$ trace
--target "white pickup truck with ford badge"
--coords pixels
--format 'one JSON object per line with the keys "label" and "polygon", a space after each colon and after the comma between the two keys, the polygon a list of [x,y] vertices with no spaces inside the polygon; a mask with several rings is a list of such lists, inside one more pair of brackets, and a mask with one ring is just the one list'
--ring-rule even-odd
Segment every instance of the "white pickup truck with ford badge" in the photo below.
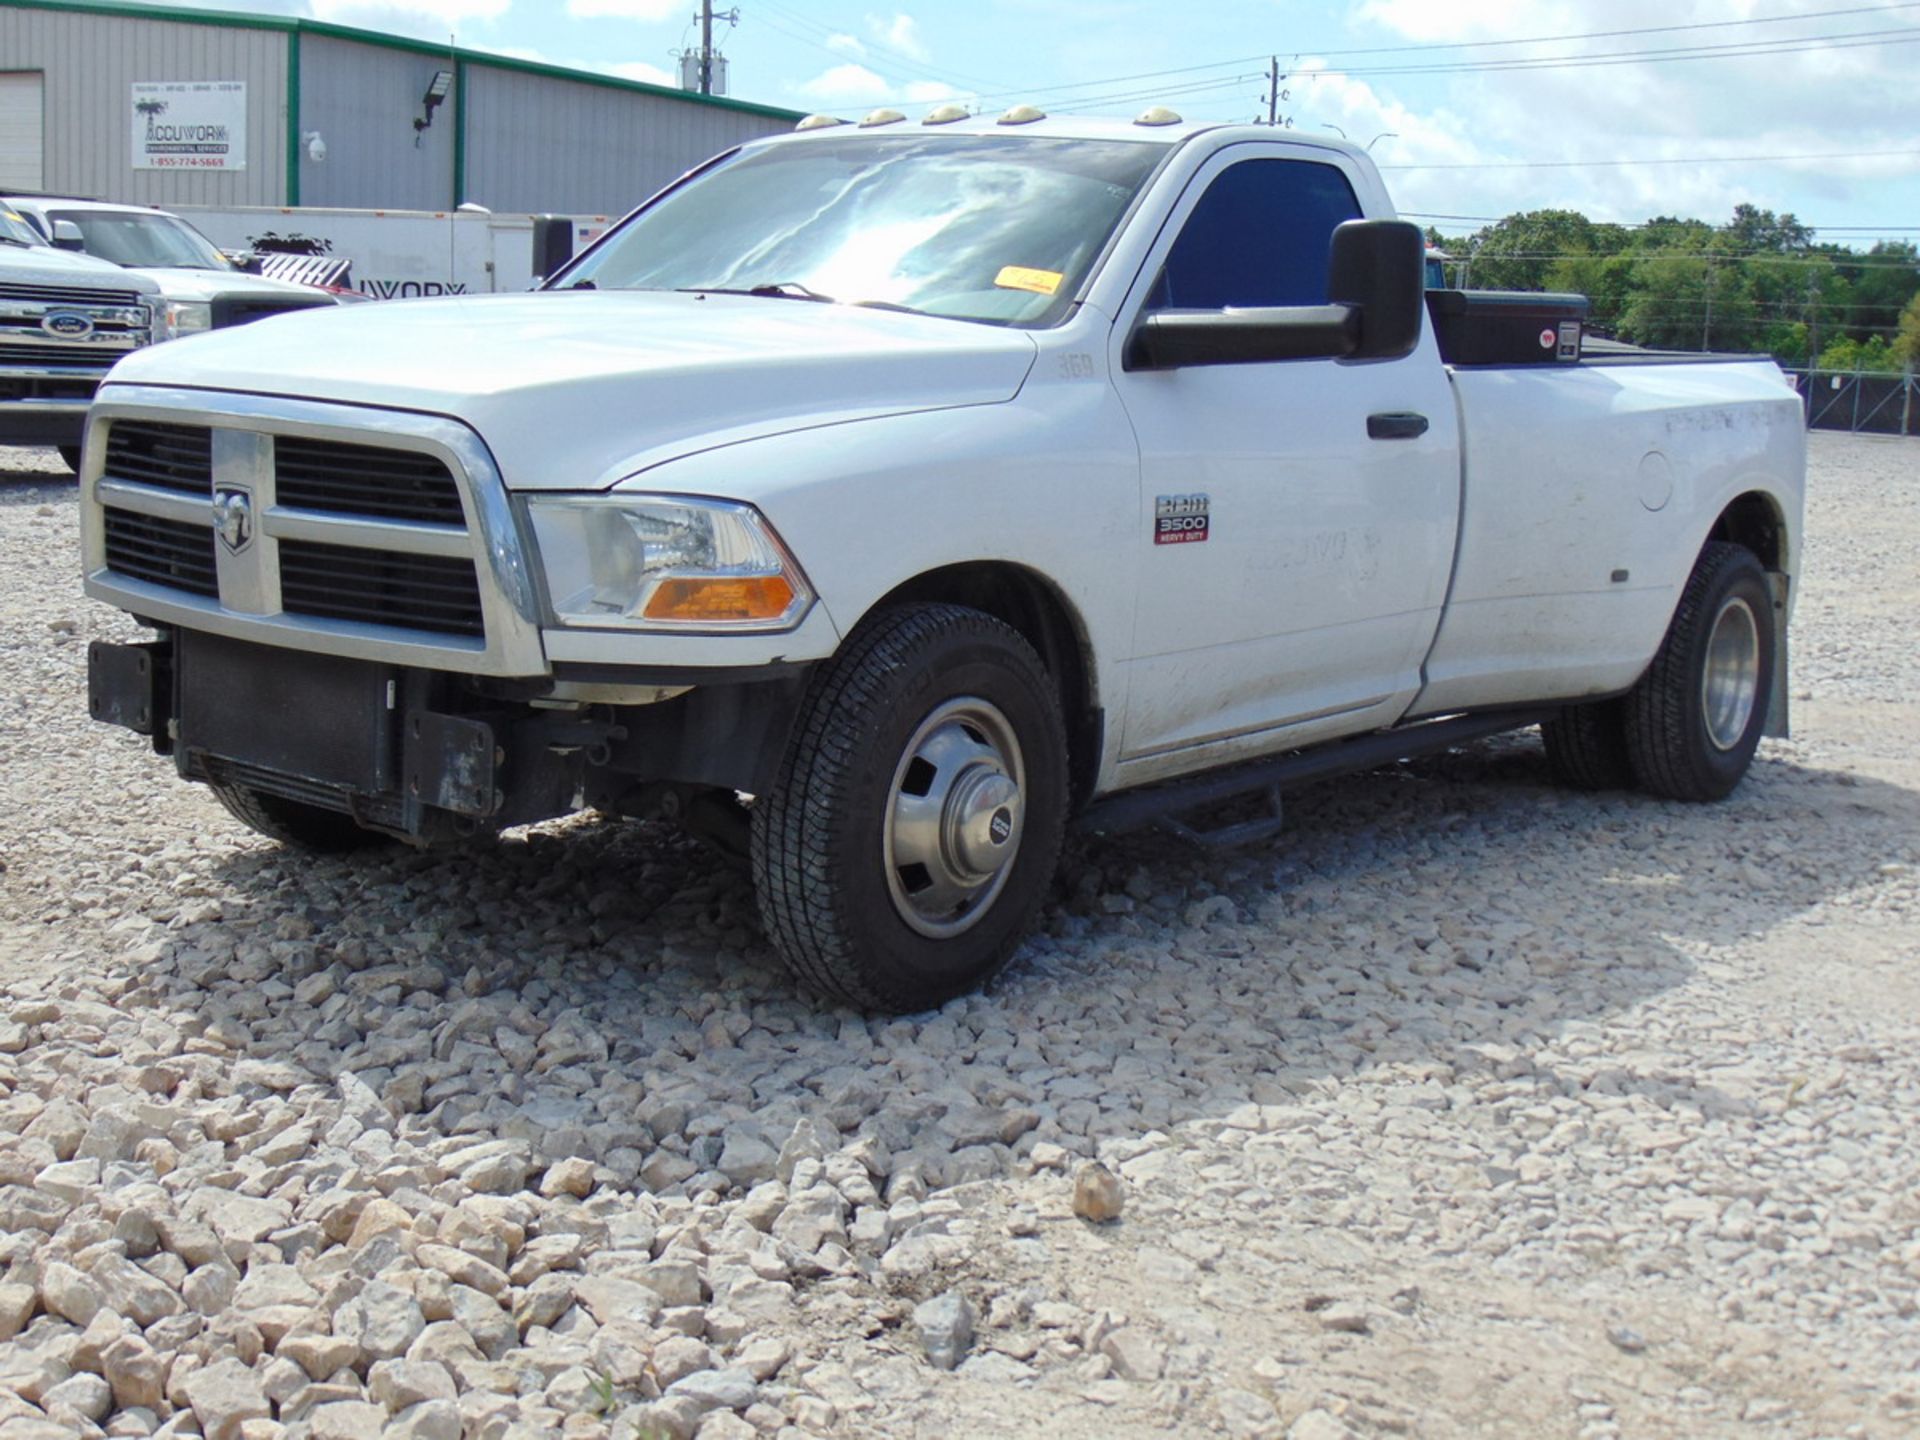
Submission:
{"label": "white pickup truck with ford badge", "polygon": [[[1158,821],[1199,840],[1245,840],[1272,830],[1285,787],[1537,723],[1562,779],[1696,801],[1737,785],[1763,732],[1784,733],[1785,626],[1801,535],[1804,440],[1797,396],[1767,360],[1581,355],[1577,299],[1423,292],[1423,243],[1354,146],[1249,127],[1049,120],[1023,108],[997,118],[871,116],[741,146],[646,203],[536,293],[326,310],[136,353],[116,367],[92,410],[83,469],[85,588],[158,630],[147,644],[91,647],[92,713],[140,732],[259,831],[312,849],[449,841],[579,810],[677,817],[748,856],[769,937],[805,981],[856,1006],[918,1009],[975,986],[1011,956],[1045,896],[1070,822],[1110,831]],[[1206,827],[1210,807],[1270,796],[1271,816]]]}

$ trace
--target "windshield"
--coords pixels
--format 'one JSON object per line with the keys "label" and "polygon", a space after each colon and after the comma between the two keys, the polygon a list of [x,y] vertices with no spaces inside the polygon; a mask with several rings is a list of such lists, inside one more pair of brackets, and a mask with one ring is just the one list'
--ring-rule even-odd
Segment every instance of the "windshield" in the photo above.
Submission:
{"label": "windshield", "polygon": [[887,305],[967,320],[1029,325],[1050,323],[1068,306],[1133,197],[1166,151],[1150,143],[993,136],[854,137],[776,145],[750,151],[683,186],[640,213],[556,282],[556,288],[736,290],[786,298]]}
{"label": "windshield", "polygon": [[24,219],[0,205],[0,241],[32,247],[41,246],[45,243]]}
{"label": "windshield", "polygon": [[48,210],[49,222],[73,222],[81,232],[85,253],[125,266],[138,267],[226,270],[233,268],[208,240],[178,218],[158,213],[70,210]]}

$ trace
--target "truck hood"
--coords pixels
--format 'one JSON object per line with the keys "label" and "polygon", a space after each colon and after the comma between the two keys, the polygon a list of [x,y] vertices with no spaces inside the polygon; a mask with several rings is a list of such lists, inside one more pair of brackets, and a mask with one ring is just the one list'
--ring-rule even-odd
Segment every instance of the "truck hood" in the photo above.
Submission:
{"label": "truck hood", "polygon": [[313,287],[238,272],[164,267],[131,267],[123,272],[138,275],[152,281],[168,299],[184,301],[209,301],[222,297],[270,297],[318,304],[330,301],[331,297]]}
{"label": "truck hood", "polygon": [[302,311],[259,326],[214,332],[137,352],[116,366],[108,382],[267,394],[435,413],[463,421],[480,433],[513,489],[601,489],[664,460],[762,435],[908,411],[993,403],[1012,399],[1032,365],[1038,347],[1025,332],[871,308],[773,298],[645,292],[565,292],[397,302]]}
{"label": "truck hood", "polygon": [[148,295],[157,294],[158,288],[150,278],[125,271],[115,265],[84,254],[37,246],[29,249],[0,244],[0,281],[11,283],[63,285],[70,286],[94,283],[105,289],[139,292]]}

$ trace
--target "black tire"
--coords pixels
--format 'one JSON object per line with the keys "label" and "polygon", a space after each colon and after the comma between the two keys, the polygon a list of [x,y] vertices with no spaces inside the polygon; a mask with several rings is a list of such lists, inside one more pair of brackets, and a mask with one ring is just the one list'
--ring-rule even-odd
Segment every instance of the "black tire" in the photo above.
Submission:
{"label": "black tire", "polygon": [[1551,774],[1558,783],[1569,788],[1590,791],[1630,788],[1636,784],[1625,737],[1625,708],[1622,700],[1617,699],[1565,706],[1556,718],[1540,724]]}
{"label": "black tire", "polygon": [[82,457],[82,447],[75,445],[66,445],[57,447],[62,460],[67,466],[71,470],[77,475],[81,467]]}
{"label": "black tire", "polygon": [[239,786],[216,784],[209,786],[222,805],[239,820],[258,833],[282,844],[318,854],[345,854],[399,844],[392,836],[361,827],[348,815]]}
{"label": "black tire", "polygon": [[[1017,631],[982,612],[949,604],[910,604],[884,610],[864,622],[811,682],[776,784],[752,808],[751,862],[761,915],[768,935],[796,976],[813,990],[863,1009],[899,1012],[930,1008],[982,984],[1005,964],[1034,920],[1057,868],[1069,803],[1066,737],[1057,689],[1037,654]],[[1013,849],[969,900],[932,916],[916,908],[941,890],[924,888],[928,866],[903,865],[890,822],[915,795],[945,824],[993,765],[980,755],[1008,758],[1004,779],[1021,774],[1016,802],[988,799],[968,812],[988,827],[972,832],[976,856],[1011,841]],[[969,763],[926,765],[942,735],[976,748]],[[956,934],[929,934],[923,926],[964,925]]]}
{"label": "black tire", "polygon": [[[1753,553],[1738,545],[1710,541],[1697,560],[1658,653],[1625,702],[1625,738],[1634,775],[1641,788],[1660,797],[1689,801],[1718,800],[1733,791],[1748,770],[1766,721],[1772,683],[1775,625],[1773,602],[1765,571]],[[1743,632],[1742,608],[1752,621],[1753,667],[1751,708],[1742,721],[1737,710],[1718,719],[1728,730],[1717,740],[1705,693],[1710,646],[1724,615],[1732,629]]]}

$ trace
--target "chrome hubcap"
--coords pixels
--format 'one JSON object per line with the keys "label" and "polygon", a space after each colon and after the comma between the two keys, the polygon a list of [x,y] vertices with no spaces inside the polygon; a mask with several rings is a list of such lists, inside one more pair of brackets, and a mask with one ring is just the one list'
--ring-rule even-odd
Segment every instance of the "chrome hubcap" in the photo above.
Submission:
{"label": "chrome hubcap", "polygon": [[883,856],[890,893],[900,917],[916,931],[931,938],[949,938],[970,928],[990,907],[1002,889],[1019,848],[1024,818],[1024,762],[1014,729],[999,709],[985,700],[968,696],[943,703],[922,721],[907,744],[895,771],[888,799]]}
{"label": "chrome hubcap", "polygon": [[1716,616],[1708,642],[1702,678],[1702,707],[1709,741],[1718,749],[1726,752],[1737,746],[1746,732],[1758,699],[1760,664],[1759,627],[1750,605],[1743,599],[1730,597]]}

